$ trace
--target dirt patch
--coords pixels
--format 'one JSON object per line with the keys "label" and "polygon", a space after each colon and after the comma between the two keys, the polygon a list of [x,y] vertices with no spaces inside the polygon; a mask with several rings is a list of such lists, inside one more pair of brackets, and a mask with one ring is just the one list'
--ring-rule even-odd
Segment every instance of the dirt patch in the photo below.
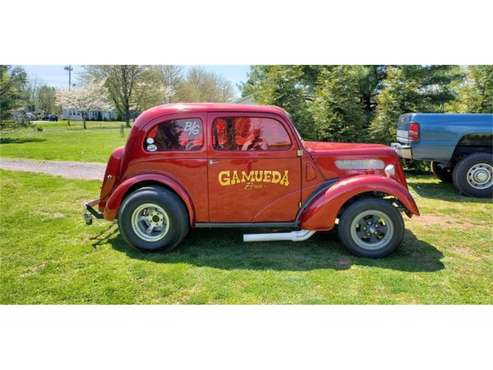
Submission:
{"label": "dirt patch", "polygon": [[22,273],[19,275],[22,277],[24,277],[39,273],[43,271],[48,265],[47,261],[42,263],[38,265],[34,266],[33,266],[26,270]]}
{"label": "dirt patch", "polygon": [[479,226],[466,221],[453,218],[449,216],[443,215],[426,215],[422,215],[418,217],[412,217],[411,222],[415,224],[426,225],[436,225],[448,227],[458,227],[464,229],[466,229],[471,227],[475,227]]}
{"label": "dirt patch", "polygon": [[453,247],[448,247],[447,250],[453,253],[475,260],[480,260],[480,256],[477,255],[474,251],[469,248],[461,246],[451,246]]}

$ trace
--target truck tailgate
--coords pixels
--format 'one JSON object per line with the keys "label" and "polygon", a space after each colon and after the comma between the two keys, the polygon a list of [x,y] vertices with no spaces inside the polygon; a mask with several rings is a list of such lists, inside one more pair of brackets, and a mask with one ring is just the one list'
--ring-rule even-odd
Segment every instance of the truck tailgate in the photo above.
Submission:
{"label": "truck tailgate", "polygon": [[404,114],[399,117],[399,119],[397,125],[397,141],[400,143],[407,144],[409,143],[408,134],[408,125],[412,120],[412,118],[413,114]]}

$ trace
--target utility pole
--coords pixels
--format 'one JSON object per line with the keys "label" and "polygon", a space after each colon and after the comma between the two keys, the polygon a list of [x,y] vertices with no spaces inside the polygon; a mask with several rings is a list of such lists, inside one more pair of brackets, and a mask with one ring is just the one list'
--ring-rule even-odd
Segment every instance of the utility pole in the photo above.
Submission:
{"label": "utility pole", "polygon": [[65,65],[64,70],[65,70],[69,72],[69,92],[71,89],[71,72],[73,71],[73,67],[70,65],[66,66]]}

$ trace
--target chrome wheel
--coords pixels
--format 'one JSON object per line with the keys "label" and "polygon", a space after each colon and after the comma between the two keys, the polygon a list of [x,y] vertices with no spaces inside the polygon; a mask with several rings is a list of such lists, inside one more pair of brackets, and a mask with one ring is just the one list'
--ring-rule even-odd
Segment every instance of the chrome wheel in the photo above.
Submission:
{"label": "chrome wheel", "polygon": [[131,222],[133,230],[138,237],[148,242],[155,242],[160,240],[169,232],[169,217],[165,210],[161,206],[151,203],[146,203],[137,207],[132,214],[131,218]]}
{"label": "chrome wheel", "polygon": [[367,210],[357,215],[352,222],[350,228],[351,237],[356,244],[361,248],[369,250],[377,250],[386,246],[388,242],[392,239],[394,232],[393,224],[388,215],[378,210]]}
{"label": "chrome wheel", "polygon": [[468,184],[475,189],[481,190],[486,189],[492,186],[493,182],[493,168],[490,164],[484,163],[478,163],[469,168],[466,176]]}

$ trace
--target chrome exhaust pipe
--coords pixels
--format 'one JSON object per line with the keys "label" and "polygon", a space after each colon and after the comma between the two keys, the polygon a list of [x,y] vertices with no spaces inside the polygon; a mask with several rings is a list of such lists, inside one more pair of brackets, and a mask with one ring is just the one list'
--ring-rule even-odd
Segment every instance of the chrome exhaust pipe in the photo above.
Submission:
{"label": "chrome exhaust pipe", "polygon": [[243,234],[243,241],[246,242],[273,241],[292,241],[296,242],[299,241],[303,241],[308,239],[316,232],[313,230],[300,230],[296,231],[281,233],[273,233],[251,234]]}

